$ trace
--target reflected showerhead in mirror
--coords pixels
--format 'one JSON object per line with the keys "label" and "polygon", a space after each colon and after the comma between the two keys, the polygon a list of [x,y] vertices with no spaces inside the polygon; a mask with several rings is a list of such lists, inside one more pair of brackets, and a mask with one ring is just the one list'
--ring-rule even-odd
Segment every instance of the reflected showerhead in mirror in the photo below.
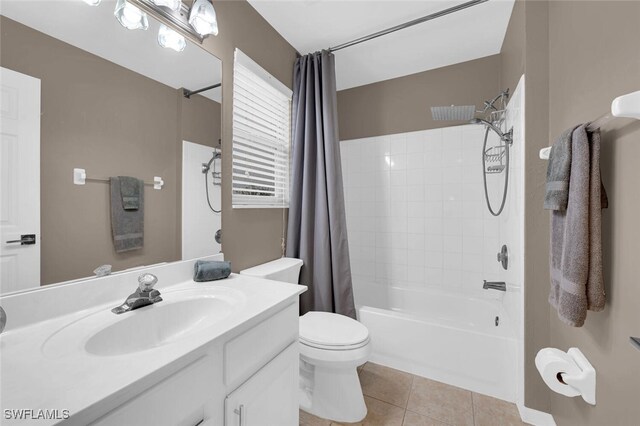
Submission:
{"label": "reflected showerhead in mirror", "polygon": [[138,29],[147,30],[149,25],[147,14],[142,11],[137,7],[124,0],[118,0],[113,14],[123,27],[132,30]]}
{"label": "reflected showerhead in mirror", "polygon": [[168,48],[173,50],[177,52],[180,52],[184,50],[186,46],[186,41],[184,37],[176,32],[165,25],[161,23],[158,35],[158,42],[161,47]]}
{"label": "reflected showerhead in mirror", "polygon": [[431,109],[433,120],[442,121],[467,121],[471,120],[474,116],[476,111],[475,106],[471,105],[461,106],[450,105],[452,106],[441,106],[431,107]]}
{"label": "reflected showerhead in mirror", "polygon": [[211,35],[217,36],[218,32],[218,27],[216,13],[212,3],[208,0],[195,0],[190,12],[188,21],[195,31],[202,36]]}

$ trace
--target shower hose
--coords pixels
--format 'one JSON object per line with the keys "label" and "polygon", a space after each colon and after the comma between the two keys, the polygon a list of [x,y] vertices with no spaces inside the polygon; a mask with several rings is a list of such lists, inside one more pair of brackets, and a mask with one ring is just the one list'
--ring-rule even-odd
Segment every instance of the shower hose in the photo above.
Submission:
{"label": "shower hose", "polygon": [[493,210],[488,194],[486,163],[486,155],[485,155],[487,147],[488,136],[490,129],[487,125],[486,127],[482,155],[483,177],[485,198],[489,212],[494,216],[499,216],[503,210],[505,205],[508,188],[509,176],[509,161],[510,157],[509,148],[509,143],[504,141],[501,137],[501,143],[503,143],[505,147],[506,162],[505,167],[505,171],[504,190],[500,207],[497,212]]}

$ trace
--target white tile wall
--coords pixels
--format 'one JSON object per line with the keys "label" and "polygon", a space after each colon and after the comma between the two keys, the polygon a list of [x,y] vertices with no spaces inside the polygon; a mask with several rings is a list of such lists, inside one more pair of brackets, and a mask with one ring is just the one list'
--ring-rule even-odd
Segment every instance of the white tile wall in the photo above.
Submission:
{"label": "white tile wall", "polygon": [[[514,135],[510,155],[508,195],[504,210],[499,217],[492,216],[487,209],[484,195],[481,158],[484,130],[483,126],[469,125],[355,140],[341,141],[342,161],[351,263],[356,304],[386,308],[391,304],[389,286],[412,288],[443,287],[470,293],[495,296],[481,290],[483,279],[507,281],[508,291],[499,295],[520,341],[518,399],[522,396],[523,293],[522,288],[524,266],[523,249],[524,214],[522,165],[524,161],[524,75],[512,96],[507,109],[506,127],[513,127]],[[487,177],[490,199],[495,210],[501,203],[504,173]],[[509,247],[509,268],[505,272],[496,261],[496,255],[503,243]],[[496,134],[490,133],[490,144],[499,142]]]}
{"label": "white tile wall", "polygon": [[[485,215],[480,158],[482,146],[483,129],[479,126],[459,126],[432,130],[342,142],[342,155],[353,278],[359,288],[368,284],[377,284],[412,287],[430,286],[475,287],[481,286],[483,277],[492,280],[497,272],[496,265],[483,263],[484,236],[497,237],[498,221]],[[498,249],[491,247],[493,257]]]}
{"label": "white tile wall", "polygon": [[[521,129],[516,129],[516,140],[511,153],[509,192],[505,210],[500,217],[494,217],[488,212],[484,195],[481,158],[485,128],[476,124],[452,127],[341,142],[345,197],[353,279],[356,290],[356,304],[369,299],[362,292],[379,292],[380,286],[411,287],[441,286],[463,291],[468,290],[476,292],[482,288],[482,280],[509,280],[509,285],[518,289],[520,268],[505,273],[496,261],[496,255],[502,244],[507,243],[517,259],[522,225],[521,192]],[[495,209],[500,205],[504,174],[489,176],[488,182],[491,201]],[[519,109],[512,107],[508,117],[510,123],[519,120]],[[490,133],[490,143],[499,143],[498,137]]]}

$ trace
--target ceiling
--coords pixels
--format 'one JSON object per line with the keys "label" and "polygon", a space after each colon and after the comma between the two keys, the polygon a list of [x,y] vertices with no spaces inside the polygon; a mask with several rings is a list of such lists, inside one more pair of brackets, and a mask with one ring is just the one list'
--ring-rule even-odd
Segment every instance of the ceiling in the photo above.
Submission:
{"label": "ceiling", "polygon": [[[149,27],[146,31],[138,30],[128,30],[121,26],[113,15],[115,0],[104,0],[96,7],[92,7],[79,0],[72,1],[68,0],[2,0],[0,13],[9,18],[72,45],[176,89],[184,87],[190,90],[195,90],[221,82],[221,61],[190,41],[184,51],[178,52],[159,46],[156,40],[160,24],[150,16]],[[202,92],[202,96],[221,102],[221,88]]]}
{"label": "ceiling", "polygon": [[[337,88],[341,90],[467,61],[499,53],[502,44],[515,0],[491,0],[485,3],[354,46],[335,52]],[[360,0],[247,0],[299,53],[305,54],[328,48],[453,6],[463,3],[468,0],[447,1],[437,0],[392,1]]]}

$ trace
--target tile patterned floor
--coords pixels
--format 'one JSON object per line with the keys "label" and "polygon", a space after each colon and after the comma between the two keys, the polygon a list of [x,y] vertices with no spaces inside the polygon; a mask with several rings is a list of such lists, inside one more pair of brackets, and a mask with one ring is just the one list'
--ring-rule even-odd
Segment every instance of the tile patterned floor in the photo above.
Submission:
{"label": "tile patterned floor", "polygon": [[[379,426],[511,426],[526,425],[520,419],[516,405],[510,403],[400,371],[368,362],[358,370],[368,411],[367,417],[361,422],[348,425]],[[340,426],[341,424],[322,419],[300,411],[300,426]]]}

